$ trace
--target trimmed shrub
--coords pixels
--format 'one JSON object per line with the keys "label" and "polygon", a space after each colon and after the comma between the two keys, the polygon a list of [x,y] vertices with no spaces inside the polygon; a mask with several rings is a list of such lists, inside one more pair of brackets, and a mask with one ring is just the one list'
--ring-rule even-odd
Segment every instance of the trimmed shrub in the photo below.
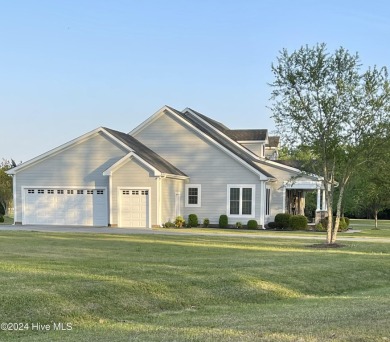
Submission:
{"label": "trimmed shrub", "polygon": [[289,227],[290,223],[290,219],[291,215],[287,213],[280,213],[275,216],[275,222],[278,226],[278,228],[280,228],[285,229]]}
{"label": "trimmed shrub", "polygon": [[340,220],[339,227],[338,231],[346,231],[348,228],[348,223],[347,225],[346,221],[344,217],[341,217]]}
{"label": "trimmed shrub", "polygon": [[165,229],[166,228],[170,228],[175,227],[175,224],[173,222],[169,221],[165,223],[164,224]]}
{"label": "trimmed shrub", "polygon": [[1,214],[0,216],[0,223],[3,223],[4,222],[4,218]]}
{"label": "trimmed shrub", "polygon": [[315,231],[317,231],[321,232],[326,231],[326,227],[325,227],[320,223],[319,223],[315,225]]}
{"label": "trimmed shrub", "polygon": [[242,229],[242,223],[240,222],[236,222],[236,228],[240,229],[241,227]]}
{"label": "trimmed shrub", "polygon": [[207,228],[209,226],[210,222],[211,221],[207,218],[206,217],[203,221],[203,227]]}
{"label": "trimmed shrub", "polygon": [[198,218],[196,214],[190,214],[188,217],[188,226],[191,227],[197,227],[198,225]]}
{"label": "trimmed shrub", "polygon": [[[350,220],[348,219],[350,218],[340,217],[339,229],[337,230],[340,232],[348,230]],[[322,218],[321,223],[326,230],[328,222],[328,217],[327,217],[323,219]],[[333,225],[334,223],[337,217],[333,217]]]}
{"label": "trimmed shrub", "polygon": [[279,228],[277,223],[275,222],[268,222],[265,226],[266,229],[275,229]]}
{"label": "trimmed shrub", "polygon": [[219,226],[220,228],[224,228],[228,227],[228,219],[227,215],[220,215],[219,222]]}
{"label": "trimmed shrub", "polygon": [[294,215],[290,217],[289,223],[289,227],[294,230],[305,230],[307,227],[308,221],[307,217],[306,217],[302,215]]}
{"label": "trimmed shrub", "polygon": [[258,222],[255,220],[249,220],[247,224],[247,229],[258,229]]}

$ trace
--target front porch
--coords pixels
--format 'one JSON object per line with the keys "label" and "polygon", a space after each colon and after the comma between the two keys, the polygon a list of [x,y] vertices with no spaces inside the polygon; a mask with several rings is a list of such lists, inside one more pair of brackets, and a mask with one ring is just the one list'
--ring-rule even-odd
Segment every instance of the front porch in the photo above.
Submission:
{"label": "front porch", "polygon": [[319,221],[327,216],[327,208],[325,198],[325,189],[321,181],[297,181],[292,181],[284,182],[284,212],[293,215],[305,215],[306,199],[307,192],[308,193],[316,191],[316,208],[314,218],[314,223],[318,223]]}

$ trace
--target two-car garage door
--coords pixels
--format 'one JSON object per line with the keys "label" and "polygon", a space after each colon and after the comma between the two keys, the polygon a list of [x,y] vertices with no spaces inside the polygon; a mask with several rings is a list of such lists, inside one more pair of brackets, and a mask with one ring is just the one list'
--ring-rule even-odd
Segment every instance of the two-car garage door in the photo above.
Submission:
{"label": "two-car garage door", "polygon": [[108,222],[107,196],[106,189],[61,188],[30,188],[24,188],[24,207],[23,224],[68,225],[105,226],[107,226]]}

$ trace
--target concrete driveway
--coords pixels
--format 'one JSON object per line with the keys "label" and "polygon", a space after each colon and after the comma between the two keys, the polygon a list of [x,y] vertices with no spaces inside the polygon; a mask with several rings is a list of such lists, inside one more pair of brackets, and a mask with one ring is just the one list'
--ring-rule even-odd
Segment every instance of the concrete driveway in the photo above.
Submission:
{"label": "concrete driveway", "polygon": [[[195,232],[190,229],[185,229],[176,231],[160,229],[140,228],[123,228],[101,227],[73,226],[54,226],[32,225],[0,225],[0,231],[25,231],[46,232],[69,233],[84,233],[107,234],[118,234],[123,235],[138,234],[161,235],[178,235],[209,236],[232,237],[230,238],[239,237],[250,238],[254,239],[259,238],[263,239],[268,238],[293,239],[306,240],[320,240],[325,241],[325,236],[307,236],[287,234],[283,232],[277,232],[261,231],[257,234],[251,234],[243,232],[239,233],[234,232],[229,234],[206,232]],[[390,243],[390,238],[382,238],[339,235],[337,239],[338,241]]]}

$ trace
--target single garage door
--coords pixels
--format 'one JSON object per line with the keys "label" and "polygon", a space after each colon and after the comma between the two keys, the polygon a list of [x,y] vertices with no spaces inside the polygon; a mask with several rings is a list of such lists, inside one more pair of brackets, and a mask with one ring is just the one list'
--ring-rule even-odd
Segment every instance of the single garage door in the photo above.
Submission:
{"label": "single garage door", "polygon": [[108,226],[107,212],[107,195],[105,189],[81,189],[73,188],[69,189],[63,188],[24,188],[24,211],[23,224],[67,225]]}
{"label": "single garage door", "polygon": [[120,189],[120,227],[149,227],[149,189]]}

